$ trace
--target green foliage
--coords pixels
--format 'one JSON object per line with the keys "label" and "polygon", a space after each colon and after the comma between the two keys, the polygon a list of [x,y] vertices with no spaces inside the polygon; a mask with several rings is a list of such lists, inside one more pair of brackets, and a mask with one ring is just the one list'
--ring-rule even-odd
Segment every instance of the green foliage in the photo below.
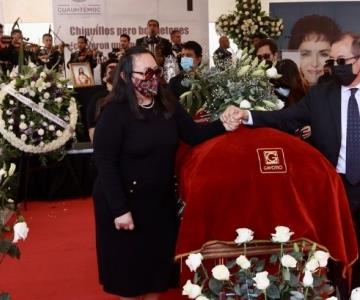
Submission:
{"label": "green foliage", "polygon": [[236,9],[233,13],[220,16],[216,23],[216,28],[218,33],[227,36],[233,40],[235,44],[237,44],[240,49],[248,48],[252,47],[252,38],[257,35],[261,34],[269,38],[275,39],[280,37],[282,33],[283,27],[282,19],[270,17],[265,12],[261,10],[261,0],[236,0]]}
{"label": "green foliage", "polygon": [[265,61],[259,62],[257,58],[253,59],[251,55],[247,50],[243,50],[241,54],[231,62],[225,63],[224,67],[208,68],[205,65],[195,69],[187,75],[181,83],[190,89],[182,95],[179,99],[192,116],[201,109],[211,114],[212,119],[216,119],[221,112],[230,104],[238,106],[245,109],[268,110],[276,110],[283,107],[283,102],[276,97],[273,91],[273,87],[269,81],[269,78],[279,78],[275,68],[271,68],[272,73],[267,68]]}

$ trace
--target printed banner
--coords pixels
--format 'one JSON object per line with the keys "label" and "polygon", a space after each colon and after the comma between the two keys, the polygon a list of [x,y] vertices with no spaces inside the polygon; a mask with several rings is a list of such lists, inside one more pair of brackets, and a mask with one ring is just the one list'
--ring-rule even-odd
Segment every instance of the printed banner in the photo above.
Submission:
{"label": "printed banner", "polygon": [[72,49],[76,50],[77,35],[86,35],[91,45],[101,51],[105,54],[115,48],[119,48],[119,43],[120,35],[126,33],[131,37],[132,44],[135,44],[136,39],[146,35],[147,27],[147,21],[154,18],[160,22],[160,36],[169,39],[171,30],[177,29],[182,32],[182,41],[194,40],[200,43],[204,50],[204,54],[208,54],[208,0],[120,0],[53,0],[53,14],[54,30]]}

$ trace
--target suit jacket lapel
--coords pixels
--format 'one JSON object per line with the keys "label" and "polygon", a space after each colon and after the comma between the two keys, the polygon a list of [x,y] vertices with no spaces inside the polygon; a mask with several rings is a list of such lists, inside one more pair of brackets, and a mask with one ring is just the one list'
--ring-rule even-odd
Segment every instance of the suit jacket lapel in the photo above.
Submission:
{"label": "suit jacket lapel", "polygon": [[330,90],[329,88],[329,96],[328,94],[329,103],[331,111],[333,118],[332,122],[334,125],[336,129],[337,140],[340,145],[341,141],[341,86],[334,84]]}

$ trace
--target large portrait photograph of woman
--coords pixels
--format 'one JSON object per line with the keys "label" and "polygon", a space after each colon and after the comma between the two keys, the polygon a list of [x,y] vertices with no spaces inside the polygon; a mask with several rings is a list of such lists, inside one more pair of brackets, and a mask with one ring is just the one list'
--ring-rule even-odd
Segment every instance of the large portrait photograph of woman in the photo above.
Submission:
{"label": "large portrait photograph of woman", "polygon": [[281,52],[282,59],[288,58],[294,60],[297,64],[306,85],[310,87],[318,83],[322,76],[327,70],[326,62],[329,58],[330,49],[331,45],[342,32],[359,32],[358,21],[358,17],[360,13],[360,2],[298,2],[296,3],[270,3],[270,12],[272,16],[279,16],[283,18],[284,30],[282,37],[278,41],[278,45]]}

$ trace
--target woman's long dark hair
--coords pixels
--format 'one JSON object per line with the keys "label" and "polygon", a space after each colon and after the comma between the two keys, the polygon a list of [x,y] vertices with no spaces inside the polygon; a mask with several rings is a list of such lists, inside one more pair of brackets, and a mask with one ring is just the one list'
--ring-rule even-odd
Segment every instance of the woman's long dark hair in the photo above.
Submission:
{"label": "woman's long dark hair", "polygon": [[[112,101],[127,102],[133,115],[138,119],[142,119],[143,117],[139,108],[134,86],[132,81],[133,63],[133,59],[135,55],[149,54],[155,59],[154,55],[149,51],[142,47],[130,47],[121,58],[116,68],[114,75],[113,87],[111,92],[108,96],[101,100],[97,108],[96,119],[98,119],[105,106]],[[158,92],[154,99],[155,103],[153,108],[158,112],[163,113],[166,118],[169,118],[174,112],[176,100],[172,94],[165,89],[159,84]]]}
{"label": "woman's long dark hair", "polygon": [[302,78],[299,70],[297,64],[293,61],[289,59],[283,59],[277,63],[276,68],[278,72],[282,77],[277,80],[278,85],[283,87],[287,87],[291,90],[287,101],[286,106],[290,106],[300,101],[305,95],[307,91],[305,84]]}

